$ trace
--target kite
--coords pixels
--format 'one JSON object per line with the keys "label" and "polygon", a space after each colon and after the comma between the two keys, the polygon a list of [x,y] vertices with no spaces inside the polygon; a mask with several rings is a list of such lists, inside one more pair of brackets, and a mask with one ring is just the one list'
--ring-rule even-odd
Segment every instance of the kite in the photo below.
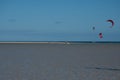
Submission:
{"label": "kite", "polygon": [[95,27],[91,28],[94,30],[95,30]]}
{"label": "kite", "polygon": [[103,38],[103,34],[101,33],[99,33],[99,38]]}
{"label": "kite", "polygon": [[111,27],[115,26],[114,25],[114,21],[110,19],[106,21],[109,22],[113,25]]}

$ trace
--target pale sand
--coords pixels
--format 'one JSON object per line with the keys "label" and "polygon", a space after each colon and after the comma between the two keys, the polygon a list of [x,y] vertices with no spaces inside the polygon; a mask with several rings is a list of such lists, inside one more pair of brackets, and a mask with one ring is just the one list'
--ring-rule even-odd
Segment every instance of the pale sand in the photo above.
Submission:
{"label": "pale sand", "polygon": [[46,43],[36,43],[38,44],[30,43],[10,43],[12,44],[6,43],[0,43],[0,80],[120,80],[120,43],[91,43],[71,44],[60,44],[54,43],[50,44]]}

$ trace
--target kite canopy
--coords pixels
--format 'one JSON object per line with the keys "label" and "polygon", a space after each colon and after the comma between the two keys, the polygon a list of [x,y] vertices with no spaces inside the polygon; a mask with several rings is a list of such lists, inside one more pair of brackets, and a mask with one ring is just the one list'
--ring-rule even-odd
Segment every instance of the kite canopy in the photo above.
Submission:
{"label": "kite canopy", "polygon": [[102,33],[99,33],[99,38],[103,38],[103,37]]}
{"label": "kite canopy", "polygon": [[109,22],[113,25],[111,27],[115,26],[114,25],[114,21],[110,19],[106,21]]}
{"label": "kite canopy", "polygon": [[94,30],[95,30],[95,27],[91,28]]}

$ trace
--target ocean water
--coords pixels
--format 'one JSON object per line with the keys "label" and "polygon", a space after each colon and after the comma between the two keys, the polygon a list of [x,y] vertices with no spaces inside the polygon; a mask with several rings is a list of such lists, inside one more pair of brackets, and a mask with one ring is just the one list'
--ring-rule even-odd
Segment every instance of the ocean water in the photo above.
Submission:
{"label": "ocean water", "polygon": [[120,80],[120,43],[82,43],[68,44],[48,43],[0,43],[0,80]]}

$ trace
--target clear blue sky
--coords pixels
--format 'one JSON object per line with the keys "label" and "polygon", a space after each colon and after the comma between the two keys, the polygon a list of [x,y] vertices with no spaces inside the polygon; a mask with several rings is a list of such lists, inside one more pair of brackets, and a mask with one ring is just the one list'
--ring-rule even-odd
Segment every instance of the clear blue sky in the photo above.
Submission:
{"label": "clear blue sky", "polygon": [[[120,0],[0,0],[0,41],[67,41],[115,41],[120,41]],[[109,19],[110,19],[114,20],[115,24],[113,28],[110,28],[111,24],[105,21]],[[103,37],[101,40],[98,35],[101,31],[103,33]],[[93,25],[95,28],[95,30],[92,30]]]}

